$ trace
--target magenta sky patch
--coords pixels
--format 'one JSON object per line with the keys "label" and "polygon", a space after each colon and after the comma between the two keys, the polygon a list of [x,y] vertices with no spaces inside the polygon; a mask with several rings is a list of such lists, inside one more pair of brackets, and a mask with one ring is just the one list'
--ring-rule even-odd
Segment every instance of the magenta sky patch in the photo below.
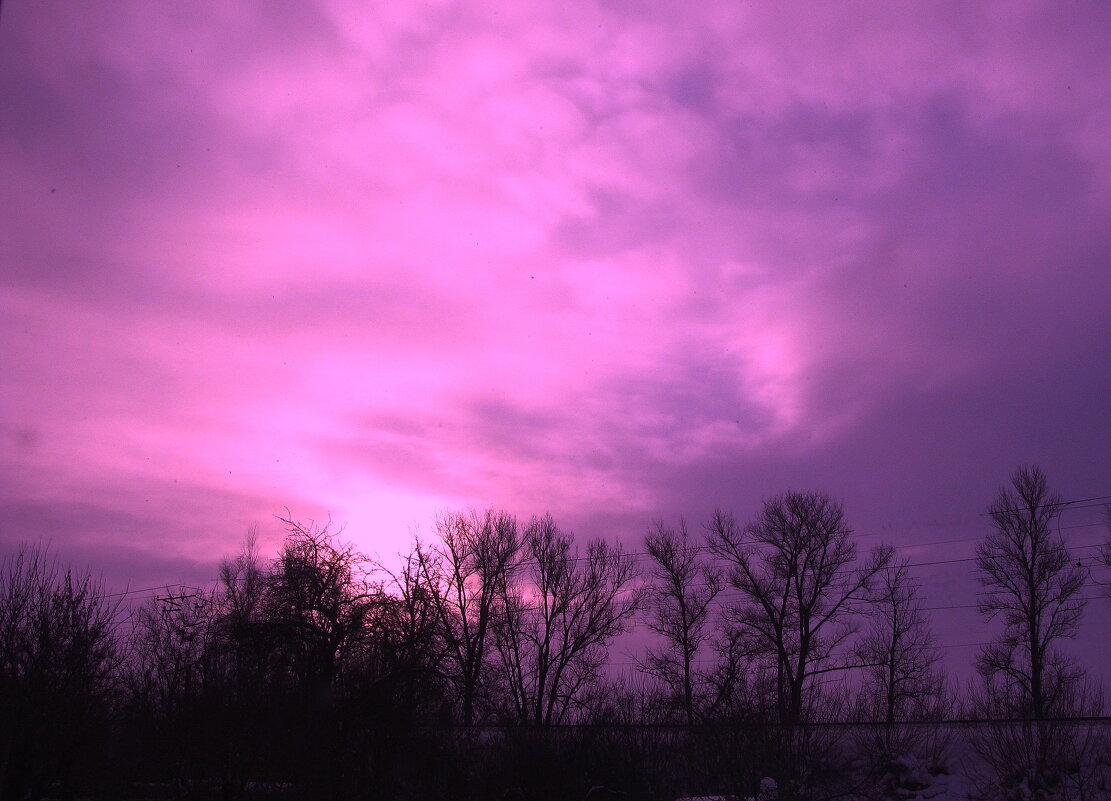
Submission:
{"label": "magenta sky patch", "polygon": [[[1104,3],[868,4],[347,2],[71,3],[7,2],[0,20],[0,370],[0,547],[39,538],[116,582],[205,581],[256,521],[269,548],[280,534],[275,512],[347,523],[347,536],[387,561],[444,508],[499,506],[524,515],[548,511],[579,532],[638,544],[652,519],[703,521],[717,505],[748,518],[764,497],[786,489],[822,489],[844,499],[849,519],[870,541],[888,540],[922,563],[969,557],[994,491],[1020,463],[1038,463],[1067,500],[1111,495],[1111,11]],[[970,561],[921,567],[932,606],[968,606],[975,592]],[[1060,524],[1076,546],[1103,540],[1102,509],[1091,504],[1066,511]],[[945,643],[977,640],[974,610],[937,611]],[[1091,606],[1085,642],[1107,641],[1107,606]]]}

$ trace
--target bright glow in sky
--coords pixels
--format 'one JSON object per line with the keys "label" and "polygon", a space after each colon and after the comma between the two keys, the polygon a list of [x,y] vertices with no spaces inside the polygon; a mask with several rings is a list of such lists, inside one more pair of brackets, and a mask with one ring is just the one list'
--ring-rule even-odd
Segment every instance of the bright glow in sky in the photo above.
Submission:
{"label": "bright glow in sky", "polygon": [[[0,370],[0,545],[45,537],[68,559],[90,563],[114,580],[204,580],[257,520],[271,548],[280,532],[273,514],[335,519],[367,551],[389,557],[442,508],[500,506],[525,515],[548,511],[581,533],[638,541],[654,518],[703,520],[720,504],[747,518],[764,496],[790,488],[822,488],[845,500],[850,522],[901,545],[982,535],[986,503],[1017,464],[1039,463],[1067,499],[1111,494],[1111,302],[1111,7],[1104,3],[529,3],[240,0],[183,4],[41,1],[5,3],[0,29]],[[1075,543],[1102,538],[1096,512],[1071,512]],[[937,581],[973,593],[966,566]],[[967,543],[942,548],[945,557],[972,553]]]}

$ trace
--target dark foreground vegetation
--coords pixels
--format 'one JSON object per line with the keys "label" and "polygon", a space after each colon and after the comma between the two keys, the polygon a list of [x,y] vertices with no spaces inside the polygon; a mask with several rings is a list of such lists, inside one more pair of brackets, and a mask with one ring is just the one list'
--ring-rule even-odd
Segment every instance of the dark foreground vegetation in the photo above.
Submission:
{"label": "dark foreground vegetation", "polygon": [[[0,570],[0,801],[47,798],[194,799],[665,799],[714,793],[769,799],[934,798],[960,769],[968,797],[985,799],[1111,799],[1109,739],[1101,693],[1059,647],[1079,626],[1092,576],[1053,524],[1063,505],[1037,468],[1022,468],[990,506],[975,565],[981,612],[999,634],[976,656],[979,681],[958,692],[939,667],[939,651],[908,560],[883,545],[861,555],[839,503],[820,493],[786,493],[771,499],[746,523],[715,512],[698,541],[683,527],[653,526],[640,553],[598,539],[579,546],[547,515],[524,524],[501,512],[449,514],[437,521],[435,542],[417,542],[395,572],[372,563],[329,529],[285,519],[289,536],[276,558],[262,559],[250,537],[242,552],[223,561],[214,588],[177,587],[137,607],[33,547],[20,550]],[[655,633],[631,680],[609,669],[611,642],[635,622]]]}

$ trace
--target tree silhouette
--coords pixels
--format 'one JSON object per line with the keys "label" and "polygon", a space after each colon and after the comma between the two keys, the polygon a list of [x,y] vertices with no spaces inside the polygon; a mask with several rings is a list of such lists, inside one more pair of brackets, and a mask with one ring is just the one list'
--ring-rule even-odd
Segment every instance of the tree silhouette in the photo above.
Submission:
{"label": "tree silhouette", "polygon": [[0,567],[0,799],[39,798],[53,778],[68,792],[79,760],[88,754],[99,734],[121,656],[117,633],[118,601],[113,601],[90,575],[59,566],[42,548],[21,548]]}
{"label": "tree silhouette", "polygon": [[596,679],[605,660],[607,643],[626,628],[629,617],[641,606],[641,593],[630,585],[637,574],[635,561],[618,547],[597,539],[589,542],[584,557],[572,550],[573,537],[559,529],[550,515],[532,519],[524,534],[526,564],[517,575],[506,577],[501,594],[502,608],[494,631],[515,718],[521,721],[545,726],[560,721],[585,687]]}
{"label": "tree silhouette", "polygon": [[943,691],[944,679],[937,667],[941,657],[934,644],[934,636],[918,595],[919,587],[909,575],[907,557],[894,562],[876,576],[876,586],[869,611],[870,627],[858,645],[857,652],[865,671],[869,712],[878,719],[888,723],[923,717],[931,713]]}
{"label": "tree silhouette", "polygon": [[487,511],[483,513],[452,513],[441,516],[435,523],[440,542],[432,550],[426,550],[418,544],[415,555],[423,583],[431,600],[445,648],[445,662],[450,668],[448,675],[458,691],[464,725],[471,725],[475,718],[475,707],[488,666],[488,655],[499,592],[516,567],[520,543],[515,517],[503,512]]}
{"label": "tree silhouette", "polygon": [[765,501],[762,511],[742,530],[731,514],[718,511],[710,523],[710,548],[731,566],[729,582],[745,596],[745,604],[725,608],[728,618],[760,643],[776,665],[778,710],[781,721],[794,725],[803,721],[813,700],[808,694],[811,679],[818,674],[854,667],[855,660],[841,657],[840,648],[856,630],[849,619],[858,610],[877,573],[889,564],[893,552],[887,547],[876,548],[862,566],[855,566],[857,550],[845,521],[842,504],[819,492],[788,492]]}
{"label": "tree silhouette", "polygon": [[647,602],[650,615],[647,626],[665,639],[665,646],[661,649],[650,649],[640,669],[666,682],[680,701],[687,725],[693,725],[695,718],[693,659],[710,635],[709,623],[712,603],[722,588],[722,573],[715,565],[703,563],[691,542],[685,524],[681,522],[678,532],[658,522],[645,538],[645,548],[653,562],[651,571],[654,582],[648,593]]}
{"label": "tree silhouette", "polygon": [[999,640],[983,648],[977,660],[977,670],[1015,705],[1012,713],[1039,719],[1060,708],[1059,701],[1070,696],[1066,686],[1080,679],[1079,673],[1068,658],[1053,649],[1055,641],[1075,635],[1086,602],[1081,593],[1086,575],[1069,554],[1064,537],[1051,527],[1061,505],[1060,496],[1049,492],[1046,477],[1038,467],[1021,467],[1012,474],[1010,486],[1001,488],[988,510],[993,529],[977,548],[977,577],[984,590],[977,607],[988,620],[1001,618],[1005,627]]}

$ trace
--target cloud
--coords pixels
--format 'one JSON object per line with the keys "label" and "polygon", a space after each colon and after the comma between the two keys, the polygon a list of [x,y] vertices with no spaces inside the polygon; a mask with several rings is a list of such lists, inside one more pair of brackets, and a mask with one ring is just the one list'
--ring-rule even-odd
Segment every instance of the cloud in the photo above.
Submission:
{"label": "cloud", "polygon": [[441,506],[492,505],[564,515],[582,529],[639,538],[646,520],[732,504],[741,512],[774,491],[815,486],[843,495],[863,527],[924,525],[935,505],[978,510],[1017,461],[1043,461],[1066,495],[1106,492],[1108,428],[1103,416],[1109,205],[1107,13],[1045,3],[829,7],[583,3],[511,7],[468,3],[397,4],[387,9],[333,0],[307,4],[202,4],[185,13],[141,4],[79,9],[48,2],[6,9],[0,69],[2,198],[11,210],[0,240],[5,435],[0,456],[21,538],[41,524],[69,544],[114,543],[155,573],[159,548],[195,561],[233,550],[246,524],[290,506],[294,516],[334,516],[366,549],[393,552]]}

